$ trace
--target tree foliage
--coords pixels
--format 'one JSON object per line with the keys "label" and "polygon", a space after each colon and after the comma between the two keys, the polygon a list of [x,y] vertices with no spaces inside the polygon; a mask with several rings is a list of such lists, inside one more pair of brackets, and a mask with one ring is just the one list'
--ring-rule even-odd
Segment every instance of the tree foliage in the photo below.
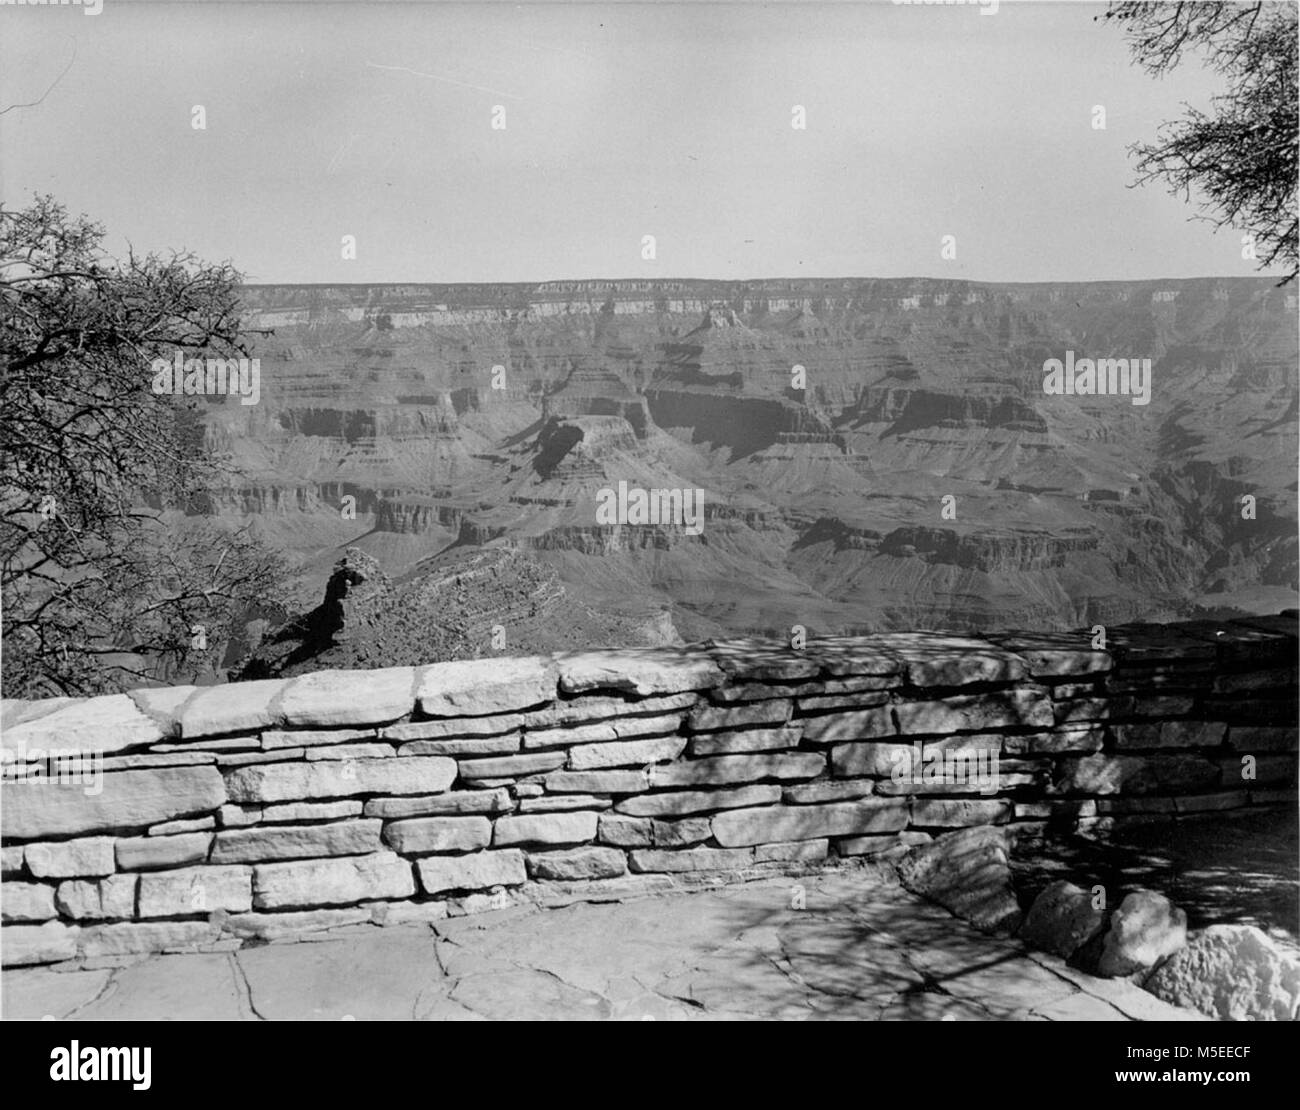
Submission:
{"label": "tree foliage", "polygon": [[1162,180],[1172,192],[1190,200],[1194,188],[1200,196],[1201,218],[1253,234],[1261,268],[1280,266],[1289,269],[1284,283],[1297,276],[1297,154],[1300,143],[1297,120],[1297,4],[1264,0],[1255,3],[1195,2],[1162,3],[1134,2],[1112,3],[1102,18],[1125,27],[1134,61],[1155,77],[1171,71],[1190,52],[1201,52],[1207,64],[1226,79],[1229,91],[1212,99],[1209,114],[1187,105],[1185,118],[1163,125],[1155,143],[1135,145],[1129,149],[1137,157],[1138,184]]}
{"label": "tree foliage", "polygon": [[288,584],[287,568],[245,530],[227,528],[201,515],[205,491],[231,463],[205,454],[198,400],[154,394],[149,363],[179,350],[189,357],[236,357],[247,352],[240,330],[238,275],[228,264],[206,265],[186,254],[108,259],[102,249],[103,229],[45,196],[23,210],[0,209],[0,580],[3,591],[4,693],[8,696],[85,695],[215,672],[215,659],[232,625],[249,606],[277,600]]}

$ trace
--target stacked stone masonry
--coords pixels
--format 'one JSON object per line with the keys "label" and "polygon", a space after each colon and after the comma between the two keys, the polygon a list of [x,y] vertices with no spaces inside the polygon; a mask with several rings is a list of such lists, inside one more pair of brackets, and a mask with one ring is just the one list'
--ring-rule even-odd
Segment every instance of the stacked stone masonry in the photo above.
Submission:
{"label": "stacked stone masonry", "polygon": [[[3,954],[6,965],[86,961],[160,951],[213,950],[350,923],[428,921],[531,901],[550,905],[811,869],[842,858],[876,855],[959,827],[1005,823],[1018,839],[1140,821],[1176,821],[1212,812],[1297,803],[1297,614],[1107,629],[1103,651],[1090,632],[971,637],[926,633],[811,639],[801,649],[761,640],[714,641],[679,649],[630,649],[458,662],[196,688],[163,688],[95,698],[3,703]],[[103,773],[96,790],[63,771],[93,766]]]}

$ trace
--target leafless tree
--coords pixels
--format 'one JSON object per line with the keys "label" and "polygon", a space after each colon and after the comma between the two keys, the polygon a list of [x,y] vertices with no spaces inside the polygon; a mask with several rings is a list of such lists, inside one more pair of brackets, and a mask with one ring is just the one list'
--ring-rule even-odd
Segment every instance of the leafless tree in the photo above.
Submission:
{"label": "leafless tree", "polygon": [[1190,52],[1202,52],[1206,63],[1226,79],[1229,91],[1213,98],[1209,115],[1185,104],[1185,118],[1163,125],[1156,144],[1135,144],[1130,150],[1137,157],[1138,185],[1159,179],[1190,201],[1193,188],[1200,194],[1201,217],[1220,227],[1231,226],[1253,235],[1261,268],[1284,265],[1289,271],[1282,284],[1297,276],[1297,153],[1300,142],[1297,120],[1297,4],[1265,0],[1254,3],[1198,2],[1159,3],[1133,2],[1112,3],[1101,18],[1125,27],[1134,61],[1155,77],[1169,72]]}
{"label": "leafless tree", "polygon": [[227,264],[207,266],[184,254],[109,260],[102,251],[103,229],[44,196],[23,210],[0,209],[0,583],[3,593],[3,683],[6,696],[83,695],[216,671],[213,662],[232,624],[248,606],[276,599],[289,580],[285,565],[244,530],[223,527],[203,515],[205,489],[232,463],[204,455],[197,399],[154,394],[150,362],[178,350],[194,357],[231,357],[247,353],[240,330],[239,275]]}

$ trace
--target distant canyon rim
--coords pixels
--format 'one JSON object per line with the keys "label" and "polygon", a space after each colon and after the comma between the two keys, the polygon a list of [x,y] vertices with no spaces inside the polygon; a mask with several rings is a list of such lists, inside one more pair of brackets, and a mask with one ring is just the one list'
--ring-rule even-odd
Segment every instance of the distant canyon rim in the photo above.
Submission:
{"label": "distant canyon rim", "polygon": [[[205,511],[250,526],[301,564],[307,591],[319,599],[345,552],[363,552],[397,598],[455,629],[459,654],[489,654],[493,629],[505,629],[507,651],[690,641],[740,634],[861,633],[912,628],[1064,628],[1189,616],[1274,612],[1297,603],[1296,474],[1299,371],[1295,293],[1266,277],[1007,285],[938,279],[578,280],[518,284],[248,285],[243,292],[262,379],[258,405],[214,396],[204,407],[206,450],[236,462],[239,474],[214,490]],[[642,525],[602,522],[600,502],[621,485],[628,489],[698,492],[699,535],[680,516]],[[1103,393],[1044,393],[1044,366],[1085,351],[1107,384],[1123,359],[1149,366],[1126,404]],[[258,643],[253,633],[227,651],[227,664]],[[1259,507],[1253,520],[1240,511],[1245,496]]]}

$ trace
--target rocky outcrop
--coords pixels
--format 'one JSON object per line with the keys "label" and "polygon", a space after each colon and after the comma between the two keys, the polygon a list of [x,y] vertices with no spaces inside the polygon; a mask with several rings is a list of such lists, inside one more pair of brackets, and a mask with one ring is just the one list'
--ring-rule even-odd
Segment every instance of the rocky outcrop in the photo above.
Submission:
{"label": "rocky outcrop", "polygon": [[539,651],[576,643],[654,644],[679,642],[670,620],[651,618],[644,622],[600,615],[570,599],[554,571],[533,559],[526,551],[465,546],[426,561],[397,581],[391,581],[374,558],[359,549],[349,547],[330,575],[321,605],[270,630],[231,669],[232,680],[241,681],[304,674],[325,666],[360,667],[479,657],[504,650],[507,629],[512,650]]}

